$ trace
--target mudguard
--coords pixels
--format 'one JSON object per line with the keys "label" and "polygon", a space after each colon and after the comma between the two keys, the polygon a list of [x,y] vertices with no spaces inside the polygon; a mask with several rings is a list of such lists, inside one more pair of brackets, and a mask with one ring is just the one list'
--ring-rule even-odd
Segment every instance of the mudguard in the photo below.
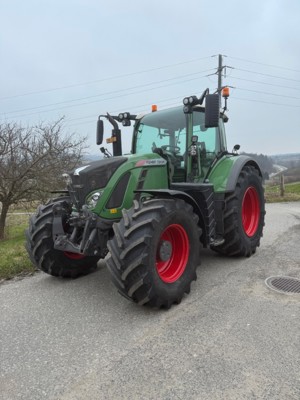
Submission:
{"label": "mudguard", "polygon": [[136,190],[137,193],[141,192],[149,194],[153,196],[162,198],[169,197],[173,197],[184,200],[185,202],[190,204],[199,218],[199,224],[202,229],[202,233],[201,240],[205,246],[213,242],[215,238],[215,224],[214,201],[213,185],[209,184],[181,183],[171,183],[171,189],[144,190]]}
{"label": "mudguard", "polygon": [[227,192],[234,191],[235,189],[238,178],[242,169],[245,165],[250,165],[254,167],[259,171],[259,175],[262,176],[262,173],[260,168],[256,161],[248,156],[246,156],[240,155],[242,156],[238,156],[238,157],[235,163],[234,163],[227,181],[227,183],[225,191]]}
{"label": "mudguard", "polygon": [[235,189],[238,178],[243,167],[247,165],[251,165],[258,170],[260,176],[262,176],[261,170],[259,166],[255,160],[248,156],[242,155],[235,155],[231,154],[225,156],[221,158],[215,166],[210,173],[208,177],[209,182],[213,184],[215,193],[226,193],[234,191]]}

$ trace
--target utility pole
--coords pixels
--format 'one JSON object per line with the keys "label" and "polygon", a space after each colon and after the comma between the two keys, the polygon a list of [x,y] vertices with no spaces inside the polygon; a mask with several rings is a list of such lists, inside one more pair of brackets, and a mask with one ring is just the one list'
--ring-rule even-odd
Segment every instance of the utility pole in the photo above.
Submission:
{"label": "utility pole", "polygon": [[218,56],[218,68],[217,72],[218,76],[218,87],[217,89],[219,97],[219,108],[221,108],[222,102],[221,98],[222,86],[222,82],[223,64],[222,66],[223,57],[220,53]]}
{"label": "utility pole", "polygon": [[221,96],[222,86],[222,81],[223,65],[222,66],[223,57],[220,53],[218,56],[218,68],[217,72],[218,76],[218,90],[219,96]]}
{"label": "utility pole", "polygon": [[214,73],[207,76],[216,75],[218,76],[218,85],[216,93],[218,93],[219,97],[220,107],[221,109],[221,101],[223,85],[222,79],[223,77],[223,70],[225,70],[225,78],[226,76],[226,69],[229,68],[234,68],[226,65],[223,65],[223,57],[227,57],[221,54],[218,54],[218,55],[211,56],[214,57],[218,56],[218,67],[215,73]]}

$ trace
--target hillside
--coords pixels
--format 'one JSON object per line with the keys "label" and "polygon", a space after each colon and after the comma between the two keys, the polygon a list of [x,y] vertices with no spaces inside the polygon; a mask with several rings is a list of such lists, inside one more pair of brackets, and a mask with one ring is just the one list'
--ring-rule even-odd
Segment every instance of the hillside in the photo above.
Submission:
{"label": "hillside", "polygon": [[270,157],[275,165],[276,164],[289,168],[291,168],[300,167],[300,153],[292,153],[290,154],[283,154],[273,155]]}
{"label": "hillside", "polygon": [[300,182],[300,166],[293,168],[289,168],[283,172],[283,173],[285,177],[285,182],[287,183]]}

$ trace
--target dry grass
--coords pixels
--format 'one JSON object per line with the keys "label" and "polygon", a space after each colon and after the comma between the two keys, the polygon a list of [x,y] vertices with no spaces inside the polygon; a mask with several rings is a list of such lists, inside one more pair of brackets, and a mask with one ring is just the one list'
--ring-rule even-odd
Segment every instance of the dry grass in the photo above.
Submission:
{"label": "dry grass", "polygon": [[285,191],[284,196],[280,196],[280,186],[278,185],[267,185],[265,188],[265,196],[266,200],[268,203],[277,202],[281,202],[300,201],[300,182],[295,182],[297,183],[290,183],[285,185]]}
{"label": "dry grass", "polygon": [[35,270],[35,268],[30,261],[24,246],[25,240],[25,236],[24,232],[28,225],[28,215],[9,214],[7,218],[7,224],[5,232],[6,239],[0,242],[0,280],[6,279],[10,279],[16,276],[32,274]]}

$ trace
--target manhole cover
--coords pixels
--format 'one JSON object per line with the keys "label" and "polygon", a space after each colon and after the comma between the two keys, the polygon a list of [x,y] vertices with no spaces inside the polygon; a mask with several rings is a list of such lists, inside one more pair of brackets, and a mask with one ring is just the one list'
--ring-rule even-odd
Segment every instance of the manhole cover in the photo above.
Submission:
{"label": "manhole cover", "polygon": [[288,294],[300,293],[300,279],[295,278],[291,277],[280,276],[276,276],[274,277],[270,277],[265,280],[265,283],[267,287],[278,292]]}

